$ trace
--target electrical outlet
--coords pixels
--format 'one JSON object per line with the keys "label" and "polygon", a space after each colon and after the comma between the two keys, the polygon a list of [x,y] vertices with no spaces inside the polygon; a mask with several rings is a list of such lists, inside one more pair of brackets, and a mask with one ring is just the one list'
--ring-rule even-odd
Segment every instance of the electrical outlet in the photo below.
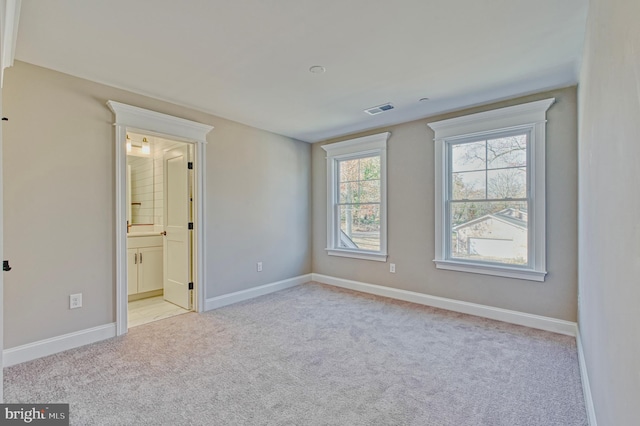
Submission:
{"label": "electrical outlet", "polygon": [[80,294],[74,294],[70,295],[70,309],[73,309],[82,307],[82,293],[78,293]]}
{"label": "electrical outlet", "polygon": [[257,262],[257,272],[262,272],[263,268],[263,266],[262,262]]}
{"label": "electrical outlet", "polygon": [[390,266],[390,273],[395,273],[396,271],[396,267],[395,263],[391,263]]}

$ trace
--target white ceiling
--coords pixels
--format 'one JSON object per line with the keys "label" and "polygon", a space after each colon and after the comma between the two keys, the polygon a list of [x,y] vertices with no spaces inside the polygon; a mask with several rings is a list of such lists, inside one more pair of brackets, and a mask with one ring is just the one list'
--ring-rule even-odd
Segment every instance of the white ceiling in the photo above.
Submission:
{"label": "white ceiling", "polygon": [[[469,106],[576,83],[581,56],[588,0],[135,0],[53,0],[41,1],[23,0],[16,51],[16,59],[204,111],[236,121],[309,142],[424,117]],[[376,116],[366,115],[364,109],[391,101],[397,108]],[[312,74],[307,70],[314,65],[326,66],[326,74]],[[431,98],[426,102],[417,102],[422,97]]]}

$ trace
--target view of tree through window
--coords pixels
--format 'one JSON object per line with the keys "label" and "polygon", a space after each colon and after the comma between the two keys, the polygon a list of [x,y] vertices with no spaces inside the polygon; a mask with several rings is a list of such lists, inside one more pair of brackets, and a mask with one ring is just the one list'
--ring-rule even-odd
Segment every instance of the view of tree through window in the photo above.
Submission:
{"label": "view of tree through window", "polygon": [[375,251],[380,251],[380,205],[381,201],[380,172],[380,155],[368,157],[338,161],[338,173],[339,197],[337,206],[340,225],[339,246],[343,248],[351,248]]}
{"label": "view of tree through window", "polygon": [[526,265],[528,261],[528,214],[527,183],[527,144],[528,134],[517,135],[450,145],[450,184],[449,207],[451,228],[450,253],[453,258],[469,259],[518,265]]}

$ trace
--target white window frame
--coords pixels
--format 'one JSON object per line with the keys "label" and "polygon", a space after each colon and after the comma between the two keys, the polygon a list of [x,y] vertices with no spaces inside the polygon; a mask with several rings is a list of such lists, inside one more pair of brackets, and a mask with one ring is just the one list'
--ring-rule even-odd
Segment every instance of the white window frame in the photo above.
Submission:
{"label": "white window frame", "polygon": [[[386,171],[386,147],[390,133],[386,132],[321,146],[327,153],[327,246],[326,250],[328,255],[346,257],[367,260],[386,262],[387,258],[387,194]],[[340,224],[337,207],[339,193],[338,184],[339,180],[338,173],[338,162],[345,160],[363,158],[370,156],[380,156],[380,192],[381,196],[380,203],[380,251],[343,248],[339,246],[339,236]]]}
{"label": "white window frame", "polygon": [[[547,99],[430,123],[427,124],[435,133],[435,264],[438,269],[458,271],[544,282],[546,274],[545,173],[546,111],[555,102],[555,98]],[[512,131],[521,131],[529,134],[527,156],[528,192],[527,197],[530,201],[528,216],[528,264],[522,267],[490,262],[452,258],[449,250],[448,237],[451,228],[448,211],[449,160],[450,144],[475,138],[490,138],[494,135]]]}

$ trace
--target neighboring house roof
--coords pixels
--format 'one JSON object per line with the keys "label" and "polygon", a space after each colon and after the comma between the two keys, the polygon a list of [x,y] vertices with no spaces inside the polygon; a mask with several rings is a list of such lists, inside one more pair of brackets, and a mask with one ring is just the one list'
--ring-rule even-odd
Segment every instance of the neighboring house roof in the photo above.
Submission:
{"label": "neighboring house roof", "polygon": [[453,230],[456,231],[462,228],[466,227],[485,221],[489,219],[493,219],[498,220],[525,230],[527,229],[527,220],[516,217],[515,214],[519,211],[526,219],[527,215],[527,210],[517,210],[512,208],[508,208],[495,213],[488,214],[472,220],[453,227]]}

